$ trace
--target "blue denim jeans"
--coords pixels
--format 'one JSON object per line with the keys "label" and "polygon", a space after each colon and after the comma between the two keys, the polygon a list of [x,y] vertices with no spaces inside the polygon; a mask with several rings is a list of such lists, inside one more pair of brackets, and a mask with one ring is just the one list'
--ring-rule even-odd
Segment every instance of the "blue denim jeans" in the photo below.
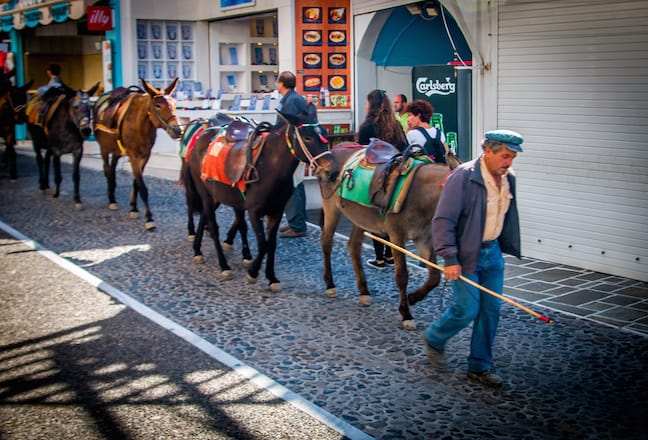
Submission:
{"label": "blue denim jeans", "polygon": [[306,205],[306,197],[304,183],[302,182],[295,187],[293,193],[289,199],[285,207],[285,213],[288,225],[296,232],[306,232],[307,228],[306,222],[307,218]]}
{"label": "blue denim jeans", "polygon": [[[456,280],[452,282],[453,292],[453,305],[444,312],[440,318],[426,329],[425,335],[430,346],[442,350],[449,339],[472,322],[473,324],[470,352],[468,359],[468,371],[479,372],[490,370],[492,366],[492,348],[500,316],[501,300],[476,288],[461,280]],[[497,293],[502,294],[505,263],[497,241],[493,241],[490,247],[481,249],[479,255],[477,268],[473,274],[462,273],[463,277],[471,280]]]}

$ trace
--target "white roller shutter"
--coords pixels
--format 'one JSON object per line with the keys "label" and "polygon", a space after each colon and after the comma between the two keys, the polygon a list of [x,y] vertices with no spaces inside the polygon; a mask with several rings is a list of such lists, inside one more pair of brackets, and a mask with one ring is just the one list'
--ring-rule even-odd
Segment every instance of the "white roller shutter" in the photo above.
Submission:
{"label": "white roller shutter", "polygon": [[516,130],[525,135],[524,152],[518,155],[514,165],[518,179],[518,195],[522,225],[524,255],[648,282],[648,1],[559,0],[499,2],[497,46],[498,106],[498,127]]}

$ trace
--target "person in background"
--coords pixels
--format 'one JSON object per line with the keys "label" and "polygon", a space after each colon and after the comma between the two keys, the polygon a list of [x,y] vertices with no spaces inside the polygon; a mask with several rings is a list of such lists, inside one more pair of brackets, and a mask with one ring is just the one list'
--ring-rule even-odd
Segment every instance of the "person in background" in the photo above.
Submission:
{"label": "person in background", "polygon": [[407,97],[403,94],[397,94],[394,98],[393,102],[396,119],[400,122],[403,128],[404,132],[408,132],[408,120],[409,114],[407,111]]}
{"label": "person in background", "polygon": [[[365,119],[361,124],[358,130],[358,135],[356,140],[359,144],[368,145],[371,138],[377,138],[389,143],[402,151],[407,145],[405,134],[398,120],[395,118],[390,100],[385,91],[381,90],[373,90],[367,96],[365,105],[366,115]],[[384,269],[388,265],[393,265],[394,261],[391,250],[392,249],[373,239],[375,254],[375,259],[366,261],[366,264],[370,267],[380,270]]]}
{"label": "person in background", "polygon": [[408,117],[408,125],[410,129],[406,132],[407,140],[410,145],[415,144],[423,146],[429,156],[432,156],[434,163],[446,163],[446,155],[448,151],[444,134],[435,127],[431,126],[429,122],[434,114],[434,109],[430,103],[424,100],[418,99],[407,105]]}
{"label": "person in background", "polygon": [[[285,209],[285,213],[288,225],[280,227],[280,237],[285,238],[296,238],[306,236],[307,229],[306,222],[307,217],[306,208],[306,196],[303,182],[304,168],[299,166],[295,175],[295,187],[293,193],[287,203]],[[308,114],[308,105],[305,99],[295,91],[296,83],[296,76],[291,71],[285,71],[280,73],[276,83],[277,90],[282,97],[276,109],[288,114],[296,115],[300,113]],[[281,117],[277,116],[275,126],[278,127],[286,123]]]}
{"label": "person in background", "polygon": [[49,79],[47,84],[38,88],[38,92],[41,96],[45,94],[50,88],[55,87],[61,87],[62,83],[60,77],[61,69],[59,65],[53,63],[48,66],[47,70],[47,74]]}
{"label": "person in background", "polygon": [[468,363],[468,378],[490,387],[500,387],[504,380],[493,372],[493,344],[498,325],[502,300],[492,295],[488,294],[460,279],[460,275],[495,292],[503,292],[505,262],[501,252],[521,257],[519,220],[516,202],[515,178],[511,166],[517,154],[523,151],[521,146],[523,139],[518,133],[507,130],[494,130],[486,133],[481,145],[483,152],[480,157],[457,167],[447,179],[432,221],[433,241],[435,253],[445,259],[444,272],[446,279],[451,280],[453,292],[453,304],[421,334],[429,360],[438,368],[444,371],[447,367],[444,351],[447,341],[472,322],[473,326]]}
{"label": "person in background", "polygon": [[62,86],[62,82],[60,78],[61,69],[58,64],[53,63],[48,65],[47,72],[49,79],[47,84],[39,87],[38,89],[38,93],[42,101],[42,105],[39,114],[39,125],[45,125],[45,119],[52,102],[52,93],[46,93],[53,88],[58,88]]}

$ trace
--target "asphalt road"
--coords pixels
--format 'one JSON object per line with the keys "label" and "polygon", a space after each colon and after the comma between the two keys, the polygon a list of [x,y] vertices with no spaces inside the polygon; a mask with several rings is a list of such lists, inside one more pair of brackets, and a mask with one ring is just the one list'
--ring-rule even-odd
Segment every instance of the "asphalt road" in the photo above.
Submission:
{"label": "asphalt road", "polygon": [[[401,330],[392,272],[371,272],[369,282],[375,299],[370,307],[359,306],[353,274],[342,238],[334,249],[334,270],[340,292],[337,301],[324,297],[318,228],[310,227],[306,238],[279,241],[276,270],[285,290],[278,294],[270,293],[265,282],[246,283],[238,249],[229,256],[236,277],[229,281],[220,280],[212,246],[205,244],[206,265],[193,265],[191,245],[186,241],[184,200],[181,189],[170,181],[147,177],[157,231],[145,232],[143,219],[129,220],[126,207],[130,183],[129,172],[118,175],[118,211],[108,211],[103,176],[94,170],[82,170],[83,211],[73,211],[69,166],[65,166],[63,193],[57,201],[38,192],[32,157],[20,157],[21,180],[15,185],[0,177],[0,220],[101,280],[97,287],[63,271],[12,237],[0,236],[0,302],[0,438],[333,438],[370,436],[383,439],[455,438],[646,439],[648,339],[576,317],[549,312],[557,324],[545,325],[514,308],[504,306],[495,350],[497,371],[507,381],[502,389],[492,390],[465,380],[465,362],[470,336],[469,328],[461,332],[448,347],[451,373],[437,373],[427,362],[418,333]],[[420,330],[434,320],[450,302],[449,288],[443,285],[412,309]],[[161,319],[162,325],[152,323],[103,292],[120,291]],[[300,401],[289,404],[241,373],[248,368]],[[238,372],[213,357],[223,352],[244,367]],[[425,273],[412,267],[411,283],[420,284]],[[223,226],[231,222],[230,210],[220,209],[219,220]],[[199,345],[189,345],[178,333]]]}

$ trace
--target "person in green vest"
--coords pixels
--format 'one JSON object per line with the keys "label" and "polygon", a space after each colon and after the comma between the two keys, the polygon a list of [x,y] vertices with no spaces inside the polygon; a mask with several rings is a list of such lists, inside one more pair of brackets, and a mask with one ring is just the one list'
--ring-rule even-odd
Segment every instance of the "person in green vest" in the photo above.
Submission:
{"label": "person in green vest", "polygon": [[393,100],[393,105],[396,119],[398,120],[403,128],[404,132],[407,133],[408,129],[407,123],[409,115],[407,111],[407,106],[408,102],[407,97],[403,94],[397,94]]}

